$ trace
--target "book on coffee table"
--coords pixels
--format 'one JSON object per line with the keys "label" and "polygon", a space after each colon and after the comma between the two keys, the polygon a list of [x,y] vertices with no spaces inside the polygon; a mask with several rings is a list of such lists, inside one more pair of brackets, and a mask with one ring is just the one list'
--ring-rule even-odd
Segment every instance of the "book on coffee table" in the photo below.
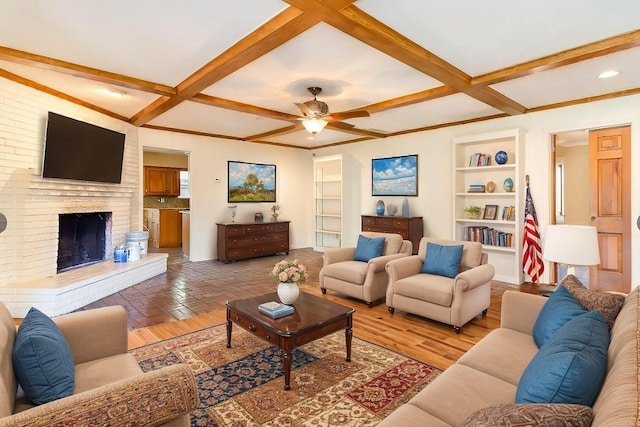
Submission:
{"label": "book on coffee table", "polygon": [[281,317],[294,313],[294,307],[277,302],[272,301],[270,302],[263,303],[258,306],[258,310],[262,313],[267,315],[275,319]]}

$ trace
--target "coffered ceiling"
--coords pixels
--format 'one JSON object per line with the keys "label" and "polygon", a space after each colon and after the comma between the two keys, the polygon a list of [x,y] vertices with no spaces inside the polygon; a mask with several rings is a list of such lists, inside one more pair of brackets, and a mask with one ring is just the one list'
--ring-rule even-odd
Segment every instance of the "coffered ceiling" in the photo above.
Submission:
{"label": "coffered ceiling", "polygon": [[[451,125],[640,93],[640,0],[495,0],[489,1],[383,0],[135,0],[84,1],[76,0],[10,0],[3,3],[0,21],[0,77],[22,83],[139,126],[238,140],[290,146],[304,149],[363,141]],[[306,89],[312,85],[323,88],[317,99],[327,103],[332,114],[365,109],[370,116],[332,122],[312,139],[301,124],[297,103],[313,99]],[[605,70],[618,70],[618,76],[599,80],[598,75]]]}

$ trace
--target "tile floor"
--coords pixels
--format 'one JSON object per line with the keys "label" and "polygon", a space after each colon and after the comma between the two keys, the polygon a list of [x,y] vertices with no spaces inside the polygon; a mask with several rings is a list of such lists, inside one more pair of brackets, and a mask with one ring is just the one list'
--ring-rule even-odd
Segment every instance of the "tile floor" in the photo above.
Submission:
{"label": "tile floor", "polygon": [[[225,264],[216,260],[192,262],[184,258],[180,249],[150,249],[150,252],[165,252],[169,254],[166,272],[83,307],[79,310],[112,305],[123,305],[128,313],[129,330],[189,318],[199,314],[224,309],[226,301],[237,298],[253,296],[275,291],[275,283],[269,274],[274,264],[286,256],[280,255],[265,257]],[[318,283],[318,276],[322,263],[322,254],[309,248],[292,250],[287,258],[297,259],[308,268],[310,278],[307,284]]]}

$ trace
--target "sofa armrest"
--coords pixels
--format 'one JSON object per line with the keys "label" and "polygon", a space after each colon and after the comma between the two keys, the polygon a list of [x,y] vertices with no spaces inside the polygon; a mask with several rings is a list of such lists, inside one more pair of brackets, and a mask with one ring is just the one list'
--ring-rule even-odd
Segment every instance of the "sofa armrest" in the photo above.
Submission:
{"label": "sofa armrest", "polygon": [[391,283],[419,273],[422,266],[422,258],[416,255],[406,256],[395,259],[388,262],[385,267],[389,277],[389,283]]}
{"label": "sofa armrest", "polygon": [[24,426],[37,427],[83,425],[110,426],[129,426],[134,425],[157,426],[196,409],[198,405],[197,388],[193,371],[185,364],[178,364],[135,376],[81,393],[40,405],[8,417],[0,418],[0,426],[20,427]]}
{"label": "sofa armrest", "polygon": [[455,278],[455,285],[454,287],[456,292],[464,292],[472,289],[489,282],[492,280],[495,274],[495,268],[490,264],[483,264],[460,273]]}
{"label": "sofa armrest", "polygon": [[336,248],[326,249],[323,256],[323,264],[327,265],[339,262],[348,261],[353,260],[355,252],[355,247],[346,247],[344,248]]}
{"label": "sofa armrest", "polygon": [[399,253],[395,254],[384,255],[379,257],[373,258],[368,261],[370,270],[373,265],[373,272],[380,272],[385,270],[387,263],[393,260],[406,257],[405,253]]}
{"label": "sofa armrest", "polygon": [[507,328],[528,334],[532,334],[533,327],[540,311],[547,300],[545,297],[533,294],[510,290],[503,292],[501,311],[501,327]]}
{"label": "sofa armrest", "polygon": [[109,306],[66,314],[52,318],[68,341],[74,358],[75,365],[81,363],[119,354],[127,353],[128,347],[128,331],[126,310],[121,306]]}

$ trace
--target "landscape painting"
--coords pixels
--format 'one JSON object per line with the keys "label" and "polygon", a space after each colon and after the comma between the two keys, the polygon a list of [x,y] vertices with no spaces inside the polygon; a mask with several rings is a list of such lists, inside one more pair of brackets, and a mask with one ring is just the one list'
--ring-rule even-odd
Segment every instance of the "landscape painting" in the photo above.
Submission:
{"label": "landscape painting", "polygon": [[418,196],[418,155],[407,155],[405,156],[372,159],[372,196]]}
{"label": "landscape painting", "polygon": [[251,163],[235,161],[228,161],[228,203],[256,202],[276,202],[276,165]]}

